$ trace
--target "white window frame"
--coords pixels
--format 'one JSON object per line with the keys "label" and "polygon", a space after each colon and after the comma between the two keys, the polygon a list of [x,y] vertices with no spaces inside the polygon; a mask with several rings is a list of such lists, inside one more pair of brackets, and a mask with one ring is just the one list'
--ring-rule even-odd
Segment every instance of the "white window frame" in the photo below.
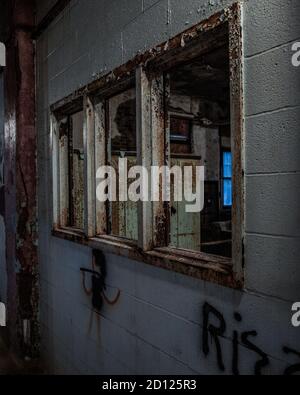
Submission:
{"label": "white window frame", "polygon": [[[53,181],[53,231],[54,235],[102,249],[151,264],[236,288],[243,287],[244,271],[244,140],[243,101],[243,58],[242,25],[242,5],[237,3],[180,35],[130,62],[112,73],[89,85],[71,97],[52,105],[50,114]],[[165,112],[165,102],[168,91],[168,81],[164,76],[168,67],[176,65],[181,54],[192,59],[213,42],[217,43],[225,26],[228,30],[229,40],[231,107],[231,127],[233,162],[233,196],[232,219],[233,235],[232,260],[198,252],[178,250],[168,247],[167,240],[163,237],[168,227],[165,203],[140,202],[138,208],[138,222],[139,238],[138,243],[107,235],[107,212],[105,204],[96,200],[96,170],[99,166],[106,165],[107,152],[106,109],[105,101],[108,97],[126,90],[127,86],[134,81],[136,90],[138,164],[150,169],[151,165],[162,166],[168,161],[169,154],[165,142],[165,133],[168,133],[168,122]],[[59,118],[82,105],[84,113],[85,181],[85,232],[77,232],[67,227],[63,220],[64,203],[60,180],[60,163]]]}

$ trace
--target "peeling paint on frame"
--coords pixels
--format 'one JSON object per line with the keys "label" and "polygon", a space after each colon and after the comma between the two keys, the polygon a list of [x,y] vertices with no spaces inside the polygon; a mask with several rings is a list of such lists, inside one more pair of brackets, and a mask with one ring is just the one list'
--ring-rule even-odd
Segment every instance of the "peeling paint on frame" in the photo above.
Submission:
{"label": "peeling paint on frame", "polygon": [[[145,241],[143,232],[141,236],[140,248],[116,238],[103,235],[105,231],[105,227],[98,230],[102,237],[97,239],[93,238],[88,239],[71,231],[63,231],[54,227],[54,234],[65,239],[90,245],[94,248],[105,248],[116,254],[122,255],[157,266],[234,288],[242,288],[244,279],[244,237],[244,170],[243,70],[242,29],[242,3],[236,3],[222,11],[164,43],[142,54],[99,79],[78,90],[68,97],[52,105],[50,110],[59,118],[73,110],[83,98],[97,96],[102,100],[125,89],[142,68],[143,74],[138,77],[144,88],[149,88],[151,92],[151,115],[152,133],[158,133],[152,146],[152,164],[163,165],[168,157],[168,145],[165,140],[166,120],[164,110],[164,104],[161,100],[166,87],[166,81],[162,76],[164,72],[174,66],[187,61],[212,48],[217,48],[225,43],[229,34],[230,62],[231,104],[233,160],[233,180],[235,185],[233,200],[233,260],[229,260],[200,253],[181,252],[167,247],[168,231],[168,211],[163,204],[153,205],[153,238],[148,234],[148,241]],[[98,219],[106,215],[102,209],[97,210]],[[99,116],[98,121],[98,128],[102,121]],[[225,263],[225,271],[220,270]],[[139,124],[148,120],[140,120]],[[158,248],[151,251],[151,247]],[[139,107],[144,104],[138,103]]]}

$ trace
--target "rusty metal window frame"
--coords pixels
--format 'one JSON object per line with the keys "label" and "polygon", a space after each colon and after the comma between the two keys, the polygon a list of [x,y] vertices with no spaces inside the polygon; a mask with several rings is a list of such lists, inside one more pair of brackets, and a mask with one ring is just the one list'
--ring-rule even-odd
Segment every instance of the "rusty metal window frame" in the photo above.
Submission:
{"label": "rusty metal window frame", "polygon": [[[53,182],[53,234],[59,237],[170,270],[235,288],[243,287],[244,257],[244,170],[243,71],[242,26],[242,3],[236,3],[156,48],[139,55],[128,63],[77,91],[68,97],[51,106],[51,135]],[[105,101],[108,97],[123,91],[134,81],[136,87],[138,164],[150,169],[151,165],[164,166],[168,157],[168,146],[165,133],[168,129],[168,121],[165,110],[165,94],[168,90],[168,80],[165,76],[165,71],[183,61],[194,58],[204,51],[221,45],[224,39],[229,41],[230,55],[231,124],[232,140],[233,164],[233,256],[232,260],[203,253],[183,250],[167,247],[168,221],[167,207],[165,203],[147,202],[140,202],[138,209],[138,221],[139,239],[138,244],[116,237],[107,235],[107,220],[106,205],[96,200],[96,170],[99,166],[107,164],[107,140],[105,120]],[[82,105],[84,112],[85,182],[85,229],[84,233],[65,227],[61,221],[61,212],[59,182],[59,141],[58,120]]]}

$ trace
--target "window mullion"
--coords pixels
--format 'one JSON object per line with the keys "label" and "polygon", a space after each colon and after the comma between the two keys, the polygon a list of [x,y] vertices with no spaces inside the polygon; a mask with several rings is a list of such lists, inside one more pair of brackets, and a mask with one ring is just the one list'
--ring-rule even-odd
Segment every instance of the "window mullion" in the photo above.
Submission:
{"label": "window mullion", "polygon": [[244,278],[244,139],[243,100],[242,96],[243,92],[243,58],[242,21],[242,12],[241,5],[237,3],[235,12],[229,18],[229,50],[230,68],[231,76],[230,81],[231,101],[230,105],[231,117],[231,142],[233,155],[232,162],[233,203],[232,208],[232,236],[233,234],[232,245],[233,269],[237,281],[243,282]]}
{"label": "window mullion", "polygon": [[69,218],[69,183],[68,164],[69,160],[68,149],[68,122],[67,117],[59,122],[58,131],[58,140],[59,150],[58,154],[59,170],[59,217],[59,224],[62,228],[68,226]]}
{"label": "window mullion", "polygon": [[84,166],[84,182],[85,188],[84,192],[85,222],[85,233],[87,237],[91,237],[95,236],[95,209],[95,140],[95,117],[94,106],[91,100],[87,95],[84,98],[84,159],[85,157]]}
{"label": "window mullion", "polygon": [[[166,135],[166,132],[168,135],[168,128],[166,128],[166,124],[167,118],[165,108],[165,100],[168,96],[169,90],[165,84],[164,74],[154,76],[151,80],[151,118],[152,140],[152,165],[155,166],[161,167],[166,165],[168,142]],[[164,247],[168,246],[168,210],[166,209],[166,205],[162,200],[162,187],[163,189],[162,177],[158,180],[159,184],[160,196],[159,201],[153,203],[153,248]]]}
{"label": "window mullion", "polygon": [[52,153],[51,157],[52,161],[52,193],[53,199],[52,203],[53,221],[53,225],[54,229],[59,228],[60,226],[60,202],[59,195],[60,197],[59,178],[59,143],[58,124],[55,116],[51,114],[50,119],[50,126],[51,130],[50,134],[51,138],[51,147]]}
{"label": "window mullion", "polygon": [[[151,165],[152,161],[151,124],[151,98],[150,82],[143,68],[139,67],[136,72],[136,109],[137,141],[138,163],[139,166],[143,166],[148,172],[148,179],[144,181],[148,184],[148,201],[139,202],[138,211],[139,247],[146,251],[151,250],[153,245],[153,230],[152,226],[153,222],[152,217],[151,190]],[[142,183],[144,182],[142,174],[141,176]]]}
{"label": "window mullion", "polygon": [[[107,154],[106,149],[107,149],[106,126],[105,106],[106,106],[105,100],[95,103],[95,183],[97,180],[97,171],[101,166],[106,166],[107,162]],[[96,209],[96,235],[107,235],[107,207],[105,202],[98,201],[95,189]]]}

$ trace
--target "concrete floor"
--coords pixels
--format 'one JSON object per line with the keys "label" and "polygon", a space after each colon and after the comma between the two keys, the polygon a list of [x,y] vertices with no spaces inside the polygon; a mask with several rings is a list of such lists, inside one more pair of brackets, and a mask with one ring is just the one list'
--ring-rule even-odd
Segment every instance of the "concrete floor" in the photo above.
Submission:
{"label": "concrete floor", "polygon": [[26,362],[18,358],[10,352],[7,348],[3,339],[5,339],[5,333],[1,327],[0,330],[0,375],[44,375],[46,370],[43,370],[40,364],[40,360],[33,360]]}
{"label": "concrete floor", "polygon": [[0,335],[0,375],[11,375],[18,374],[22,373],[23,369],[22,364],[18,362],[16,358],[11,355],[7,349]]}

